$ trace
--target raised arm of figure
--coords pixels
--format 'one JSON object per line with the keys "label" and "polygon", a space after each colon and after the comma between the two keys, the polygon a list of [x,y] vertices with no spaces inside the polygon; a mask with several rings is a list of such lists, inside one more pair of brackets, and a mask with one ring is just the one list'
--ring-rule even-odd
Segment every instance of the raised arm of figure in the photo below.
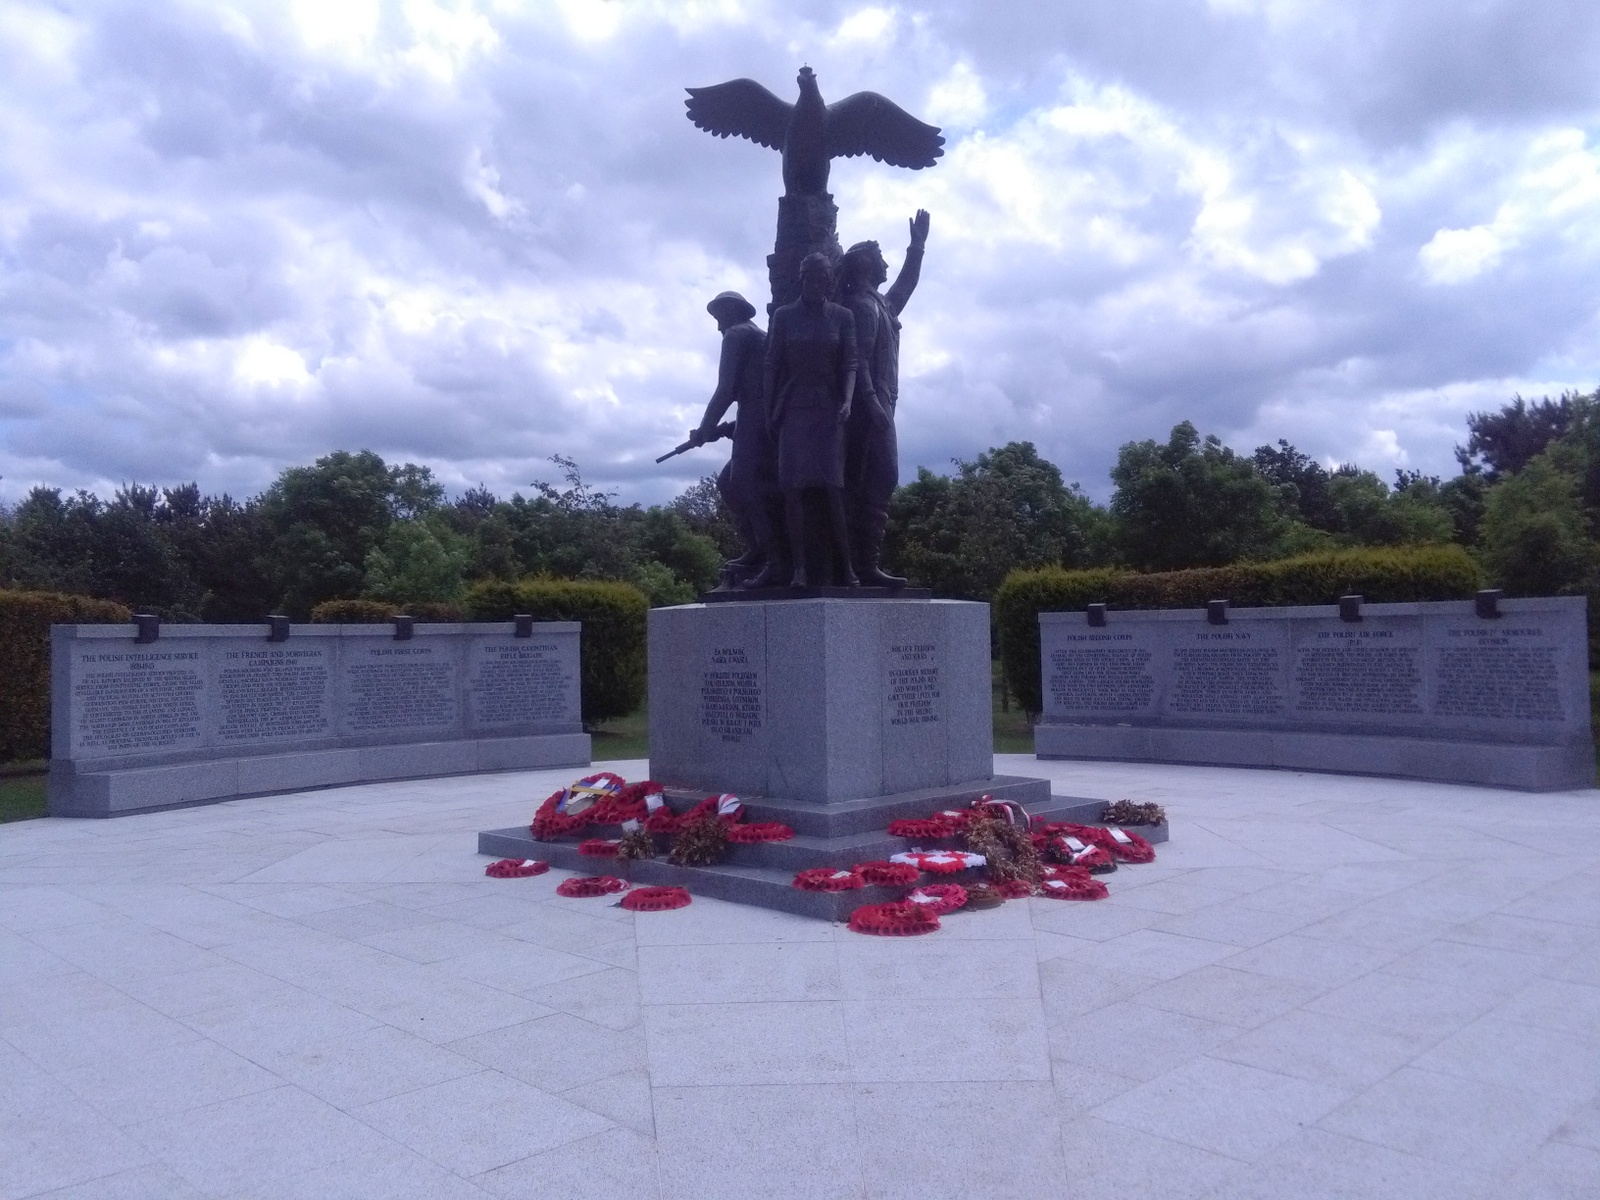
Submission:
{"label": "raised arm of figure", "polygon": [[931,220],[927,211],[919,209],[915,217],[910,220],[910,241],[901,270],[885,294],[885,302],[897,317],[903,310],[919,282],[921,265]]}

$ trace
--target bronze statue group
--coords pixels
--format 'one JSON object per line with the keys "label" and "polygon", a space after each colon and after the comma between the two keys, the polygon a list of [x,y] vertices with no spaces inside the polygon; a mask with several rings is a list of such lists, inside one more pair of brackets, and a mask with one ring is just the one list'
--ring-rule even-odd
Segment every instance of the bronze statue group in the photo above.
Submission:
{"label": "bronze statue group", "polygon": [[902,588],[907,580],[883,572],[880,563],[889,503],[899,478],[895,429],[901,314],[917,284],[930,221],[922,209],[910,220],[910,242],[900,273],[885,292],[888,268],[876,241],[860,241],[841,253],[833,229],[837,211],[826,191],[830,158],[860,154],[914,169],[934,165],[943,137],[873,92],[859,92],[832,106],[823,105],[811,69],[801,68],[799,102],[790,106],[749,79],[691,91],[687,114],[698,126],[720,136],[739,135],[783,152],[786,193],[780,202],[777,250],[768,261],[773,291],[769,332],[755,325],[756,307],[737,292],[721,292],[706,305],[723,336],[717,387],[688,445],[704,445],[720,436],[719,421],[735,407],[732,456],[718,478],[719,491],[737,523],[747,550],[727,565],[720,590],[824,586]]}

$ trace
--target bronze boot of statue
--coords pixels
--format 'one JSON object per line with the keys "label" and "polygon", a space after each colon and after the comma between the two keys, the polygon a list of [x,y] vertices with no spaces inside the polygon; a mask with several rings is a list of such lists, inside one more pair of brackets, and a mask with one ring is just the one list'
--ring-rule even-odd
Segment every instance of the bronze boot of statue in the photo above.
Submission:
{"label": "bronze boot of statue", "polygon": [[879,561],[887,520],[886,514],[872,514],[865,519],[861,533],[857,573],[863,586],[896,589],[904,588],[909,581],[905,578],[889,574],[881,569]]}

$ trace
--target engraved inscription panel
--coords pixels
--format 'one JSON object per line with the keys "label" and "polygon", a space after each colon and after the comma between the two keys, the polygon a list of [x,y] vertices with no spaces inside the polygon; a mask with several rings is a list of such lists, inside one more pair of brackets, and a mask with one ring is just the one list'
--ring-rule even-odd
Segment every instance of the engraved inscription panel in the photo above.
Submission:
{"label": "engraved inscription panel", "polygon": [[216,677],[216,739],[223,743],[327,736],[333,732],[329,699],[330,651],[326,646],[280,647],[220,650],[221,662]]}
{"label": "engraved inscription panel", "polygon": [[561,642],[532,640],[487,643],[474,648],[468,686],[474,721],[478,726],[508,726],[577,721],[579,717],[574,673],[569,666],[567,649]]}
{"label": "engraved inscription panel", "polygon": [[149,650],[129,649],[113,651],[77,650],[77,677],[73,684],[73,746],[75,755],[92,756],[159,750],[176,750],[197,747],[202,739],[200,703],[204,684],[198,650]]}
{"label": "engraved inscription panel", "polygon": [[1507,622],[1504,628],[1459,627],[1445,629],[1445,644],[1438,650],[1434,713],[1442,717],[1558,723],[1566,718],[1560,691],[1556,646],[1539,643],[1547,637],[1542,627]]}
{"label": "engraved inscription panel", "polygon": [[702,672],[700,695],[700,724],[708,735],[723,742],[738,744],[749,741],[762,726],[764,706],[760,678],[744,645],[712,647],[708,668]]}
{"label": "engraved inscription panel", "polygon": [[937,724],[939,720],[940,683],[936,643],[906,643],[891,646],[888,658],[886,703],[888,721],[891,726],[907,726]]}
{"label": "engraved inscription panel", "polygon": [[1059,634],[1059,641],[1066,643],[1049,651],[1048,705],[1051,711],[1136,712],[1150,707],[1156,682],[1149,670],[1152,652],[1136,644],[1132,633],[1094,633]]}
{"label": "engraved inscription panel", "polygon": [[1423,711],[1423,667],[1421,647],[1409,643],[1401,630],[1400,629],[1321,630],[1297,647],[1294,672],[1297,709],[1303,713],[1347,715],[1421,715]]}
{"label": "engraved inscription panel", "polygon": [[356,649],[346,669],[345,721],[350,732],[360,732],[443,727],[455,725],[459,717],[452,659],[447,651],[437,646],[389,646]]}
{"label": "engraved inscription panel", "polygon": [[1187,715],[1276,716],[1283,714],[1284,704],[1279,685],[1281,650],[1254,631],[1208,631],[1183,637],[1172,649],[1171,680],[1166,704],[1170,711]]}

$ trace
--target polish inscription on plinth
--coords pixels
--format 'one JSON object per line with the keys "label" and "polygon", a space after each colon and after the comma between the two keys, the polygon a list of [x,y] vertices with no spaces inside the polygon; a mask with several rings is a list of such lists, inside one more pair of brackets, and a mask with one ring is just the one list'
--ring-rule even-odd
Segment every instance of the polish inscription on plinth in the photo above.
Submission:
{"label": "polish inscription on plinth", "polygon": [[469,643],[467,695],[470,725],[479,729],[526,726],[538,729],[570,722],[578,708],[580,683],[575,659],[562,641],[550,638],[520,639],[502,636],[477,638]]}
{"label": "polish inscription on plinth", "polygon": [[709,665],[702,673],[699,695],[701,727],[716,741],[737,745],[749,742],[762,727],[762,692],[759,673],[754,668],[749,648],[742,645],[713,645],[709,657]]}
{"label": "polish inscription on plinth", "polygon": [[333,729],[333,644],[226,647],[218,652],[212,692],[215,702],[210,708],[217,744],[243,744],[282,740],[303,740],[327,737]]}
{"label": "polish inscription on plinth", "polygon": [[1040,754],[1311,767],[1545,788],[1588,784],[1594,772],[1589,716],[1586,613],[1583,598],[1499,599],[1488,613],[1465,601],[1312,608],[1111,612],[1095,627],[1084,613],[1040,614],[1043,717],[1034,739]]}
{"label": "polish inscription on plinth", "polygon": [[75,675],[71,683],[72,716],[70,721],[72,754],[80,756],[105,756],[134,752],[147,748],[176,752],[202,744],[201,700],[204,684],[200,655],[194,650],[83,647],[74,656]]}

